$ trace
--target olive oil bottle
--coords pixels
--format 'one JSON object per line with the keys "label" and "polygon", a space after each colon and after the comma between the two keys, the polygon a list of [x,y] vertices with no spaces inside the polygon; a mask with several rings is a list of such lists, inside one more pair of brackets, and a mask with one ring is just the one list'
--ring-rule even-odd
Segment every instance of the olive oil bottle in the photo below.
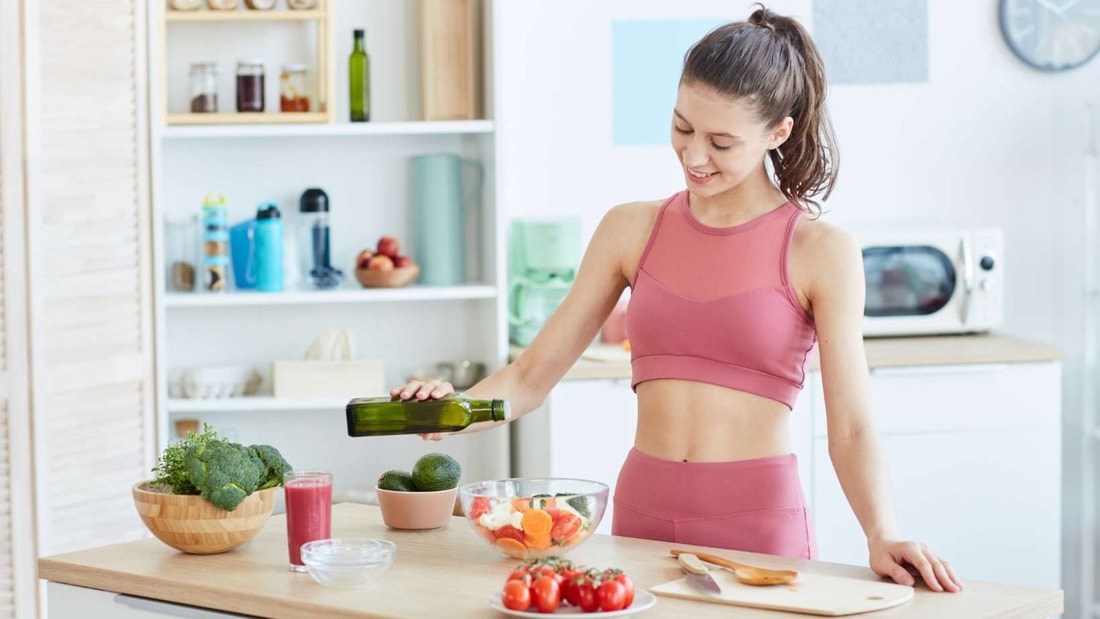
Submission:
{"label": "olive oil bottle", "polygon": [[462,430],[473,423],[487,421],[504,421],[510,418],[510,407],[505,400],[485,400],[471,399],[462,394],[454,394],[440,399],[416,400],[397,400],[386,397],[358,398],[350,400],[346,407],[348,435],[352,437],[451,432]]}
{"label": "olive oil bottle", "polygon": [[354,49],[349,58],[349,74],[350,122],[365,122],[370,120],[370,59],[366,51],[365,38],[365,31],[361,29],[354,29]]}

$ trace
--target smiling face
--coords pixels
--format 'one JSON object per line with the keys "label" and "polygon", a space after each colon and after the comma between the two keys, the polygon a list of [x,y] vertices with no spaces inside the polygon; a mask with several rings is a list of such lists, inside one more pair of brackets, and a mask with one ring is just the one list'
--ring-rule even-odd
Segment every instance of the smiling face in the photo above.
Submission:
{"label": "smiling face", "polygon": [[672,130],[672,143],[683,168],[687,186],[693,194],[704,198],[719,195],[742,185],[749,178],[759,178],[767,182],[764,172],[764,159],[767,151],[783,143],[789,136],[793,122],[788,116],[771,128],[761,121],[750,107],[741,101],[717,92],[708,86],[681,82],[673,115]]}

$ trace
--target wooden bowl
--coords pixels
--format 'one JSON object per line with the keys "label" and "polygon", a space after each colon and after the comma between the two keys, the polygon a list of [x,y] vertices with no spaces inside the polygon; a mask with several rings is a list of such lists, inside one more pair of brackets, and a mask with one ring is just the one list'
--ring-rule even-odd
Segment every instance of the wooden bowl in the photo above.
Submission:
{"label": "wooden bowl", "polygon": [[136,483],[132,488],[132,496],[137,510],[144,524],[154,536],[166,544],[185,553],[196,554],[214,554],[230,551],[247,542],[263,528],[274,509],[277,488],[269,488],[252,493],[233,511],[229,512],[216,507],[198,495],[178,495],[149,491],[147,481]]}
{"label": "wooden bowl", "polygon": [[363,287],[402,287],[410,285],[417,279],[420,271],[418,266],[413,266],[384,270],[356,269],[356,277]]}

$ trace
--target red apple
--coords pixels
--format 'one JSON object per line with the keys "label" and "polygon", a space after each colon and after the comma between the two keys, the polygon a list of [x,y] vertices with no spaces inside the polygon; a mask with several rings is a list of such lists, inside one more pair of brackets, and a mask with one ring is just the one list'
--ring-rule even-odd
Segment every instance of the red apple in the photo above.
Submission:
{"label": "red apple", "polygon": [[408,256],[397,256],[393,258],[394,268],[403,268],[416,266],[416,265],[412,258]]}
{"label": "red apple", "polygon": [[368,269],[373,270],[379,270],[386,271],[394,269],[394,264],[391,258],[386,255],[379,254],[371,258],[368,263]]}
{"label": "red apple", "polygon": [[357,256],[356,261],[356,265],[358,269],[367,269],[369,261],[375,254],[369,249],[363,249]]}
{"label": "red apple", "polygon": [[384,236],[379,239],[377,246],[377,253],[388,256],[392,259],[399,255],[400,246],[399,242],[396,238],[389,236]]}

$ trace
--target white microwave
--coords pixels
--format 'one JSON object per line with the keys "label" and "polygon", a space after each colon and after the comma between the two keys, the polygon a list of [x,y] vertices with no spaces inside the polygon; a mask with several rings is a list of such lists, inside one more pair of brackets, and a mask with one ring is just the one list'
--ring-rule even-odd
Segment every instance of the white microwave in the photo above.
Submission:
{"label": "white microwave", "polygon": [[916,230],[857,230],[852,233],[862,249],[866,288],[863,327],[865,337],[973,333],[986,332],[1001,325],[1003,317],[1004,282],[1003,233],[997,229]]}

